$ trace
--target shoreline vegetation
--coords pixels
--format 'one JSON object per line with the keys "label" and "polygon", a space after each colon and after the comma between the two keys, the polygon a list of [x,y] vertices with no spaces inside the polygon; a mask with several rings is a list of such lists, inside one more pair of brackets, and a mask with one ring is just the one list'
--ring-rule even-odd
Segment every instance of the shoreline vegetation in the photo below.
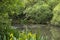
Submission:
{"label": "shoreline vegetation", "polygon": [[0,0],[0,40],[60,40],[60,0]]}

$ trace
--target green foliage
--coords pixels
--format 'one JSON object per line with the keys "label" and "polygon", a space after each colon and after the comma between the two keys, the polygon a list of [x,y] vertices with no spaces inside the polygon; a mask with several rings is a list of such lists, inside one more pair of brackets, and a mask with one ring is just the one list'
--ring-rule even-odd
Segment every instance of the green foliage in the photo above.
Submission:
{"label": "green foliage", "polygon": [[59,3],[60,3],[60,0],[56,1],[58,0],[44,0],[47,4],[51,6],[50,10],[51,8],[53,10],[54,7]]}
{"label": "green foliage", "polygon": [[[13,36],[16,38],[19,38],[19,31],[10,27],[8,28],[2,28],[4,29],[0,28],[0,39],[3,40],[11,40],[9,39]],[[16,33],[17,33],[17,34],[16,35]],[[13,34],[14,34],[15,35],[13,35]]]}
{"label": "green foliage", "polygon": [[[12,17],[15,13],[17,15],[21,13],[21,9],[24,8],[24,5],[21,0],[2,0],[0,3],[0,14],[2,17],[3,19],[3,15],[5,17],[7,17],[7,19],[10,17]],[[4,19],[5,19],[6,18],[4,18]],[[10,15],[10,16],[9,16],[9,15]]]}
{"label": "green foliage", "polygon": [[27,9],[23,12],[26,14],[26,19],[30,21],[30,22],[37,23],[45,23],[49,21],[50,18],[51,20],[52,13],[50,9],[49,5],[45,4],[47,3],[41,4],[37,4],[39,3],[35,4],[34,6],[26,8]]}
{"label": "green foliage", "polygon": [[17,33],[15,31],[17,30],[13,31],[13,30],[11,27],[11,19],[9,19],[9,14],[12,15],[17,14],[18,15],[20,11],[21,8],[19,7],[24,7],[22,2],[20,1],[22,0],[1,0],[0,3],[0,36],[1,40],[6,40],[4,39],[9,40],[9,35],[12,30],[14,34],[15,33]]}
{"label": "green foliage", "polygon": [[[11,25],[11,20],[9,18],[9,13],[11,15],[15,14],[19,14],[21,8],[19,7],[24,7],[22,2],[20,1],[22,0],[2,0],[0,3],[0,24],[1,26],[0,27],[7,27],[5,25]],[[8,27],[9,27],[10,26],[8,26]]]}
{"label": "green foliage", "polygon": [[[13,40],[13,39],[16,39],[16,40],[19,39],[19,40],[24,40],[27,39],[27,37],[29,37],[28,39],[30,40],[36,40],[37,39],[37,40],[44,40],[46,38],[42,36],[42,37],[40,37],[40,33],[38,33],[37,35],[36,34],[28,33],[27,34],[26,33],[20,33],[20,31],[17,31],[17,30],[13,29],[13,27],[11,26],[11,21],[12,23],[14,22],[14,23],[23,23],[23,24],[28,24],[28,23],[36,23],[37,24],[38,23],[39,24],[39,23],[47,23],[47,22],[50,22],[50,19],[52,24],[54,24],[54,25],[59,25],[60,26],[60,3],[59,2],[60,2],[60,0],[0,0],[0,40]],[[52,14],[52,13],[54,13]],[[52,32],[52,33],[54,33]],[[53,17],[53,18],[52,17]],[[52,20],[51,19],[52,19]],[[53,36],[54,36],[54,35]],[[34,37],[35,36],[35,37]]]}
{"label": "green foliage", "polygon": [[25,7],[33,6],[36,2],[37,3],[38,0],[24,0]]}
{"label": "green foliage", "polygon": [[60,3],[54,8],[53,12],[53,16],[54,15],[51,22],[53,23],[51,24],[60,25]]}

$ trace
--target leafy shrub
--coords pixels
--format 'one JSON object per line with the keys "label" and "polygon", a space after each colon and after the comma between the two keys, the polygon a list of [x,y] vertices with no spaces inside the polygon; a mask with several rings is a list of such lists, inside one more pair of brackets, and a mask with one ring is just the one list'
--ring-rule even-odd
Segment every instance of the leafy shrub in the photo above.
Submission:
{"label": "leafy shrub", "polygon": [[60,25],[60,4],[59,4],[54,8],[53,13],[53,17],[51,21],[52,24],[56,25]]}
{"label": "leafy shrub", "polygon": [[26,15],[26,20],[27,18],[28,22],[35,23],[44,23],[49,22],[52,16],[52,13],[50,9],[48,8],[50,8],[49,5],[45,4],[47,3],[42,4],[42,5],[37,3],[37,4],[34,5],[34,6],[27,8],[26,9],[24,12]]}

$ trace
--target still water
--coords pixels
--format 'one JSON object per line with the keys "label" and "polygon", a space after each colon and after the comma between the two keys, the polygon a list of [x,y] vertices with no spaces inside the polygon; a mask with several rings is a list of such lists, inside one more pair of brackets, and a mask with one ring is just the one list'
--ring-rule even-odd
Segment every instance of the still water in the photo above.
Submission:
{"label": "still water", "polygon": [[60,27],[51,25],[47,25],[35,24],[30,24],[28,25],[14,25],[17,29],[21,30],[25,30],[28,31],[29,30],[33,33],[37,33],[38,35],[38,33],[42,36],[47,38],[47,40],[60,40]]}

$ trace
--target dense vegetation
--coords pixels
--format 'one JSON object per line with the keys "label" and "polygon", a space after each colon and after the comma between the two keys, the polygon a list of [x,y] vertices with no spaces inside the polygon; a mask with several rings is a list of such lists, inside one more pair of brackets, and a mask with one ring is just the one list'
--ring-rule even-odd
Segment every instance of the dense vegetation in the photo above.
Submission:
{"label": "dense vegetation", "polygon": [[[51,24],[57,25],[60,26],[60,19],[59,18],[60,18],[60,0],[0,0],[0,40],[5,40],[5,38],[8,38],[6,40],[9,40],[10,39],[10,33],[12,35],[15,34],[14,37],[19,38],[18,34],[21,32],[17,31],[15,29],[13,29],[13,27],[11,26],[12,24],[46,24],[46,23],[50,23]],[[25,39],[21,39],[21,40],[25,40]],[[33,36],[34,34],[31,34]],[[33,39],[33,40],[36,40],[36,39]],[[17,32],[18,34],[15,33]],[[12,38],[11,40],[13,40]],[[4,36],[4,39],[3,39]],[[14,33],[12,34],[12,33]],[[29,33],[28,33],[29,34]],[[23,35],[24,35],[24,34]],[[26,35],[26,34],[25,34]],[[20,39],[19,40],[20,40]]]}
{"label": "dense vegetation", "polygon": [[[44,23],[50,22],[51,20],[53,20],[53,19],[55,20],[54,18],[56,17],[53,15],[58,14],[58,12],[59,10],[58,10],[59,9],[57,6],[59,6],[59,2],[60,0],[57,1],[57,0],[54,0],[52,1],[52,0],[45,0],[44,2],[43,0],[23,0],[21,1],[21,0],[17,0],[18,1],[14,0],[12,1],[12,0],[6,0],[6,1],[3,0],[0,2],[0,14],[1,16],[5,16],[3,18],[6,17],[6,19],[8,19],[12,23],[14,24],[14,23],[18,23],[21,24],[22,22],[23,24],[32,23],[34,24],[35,23],[35,24],[40,24],[41,23],[43,24]],[[57,10],[56,13],[54,11]],[[58,9],[57,8],[58,8]],[[3,20],[2,20],[3,21]]]}

